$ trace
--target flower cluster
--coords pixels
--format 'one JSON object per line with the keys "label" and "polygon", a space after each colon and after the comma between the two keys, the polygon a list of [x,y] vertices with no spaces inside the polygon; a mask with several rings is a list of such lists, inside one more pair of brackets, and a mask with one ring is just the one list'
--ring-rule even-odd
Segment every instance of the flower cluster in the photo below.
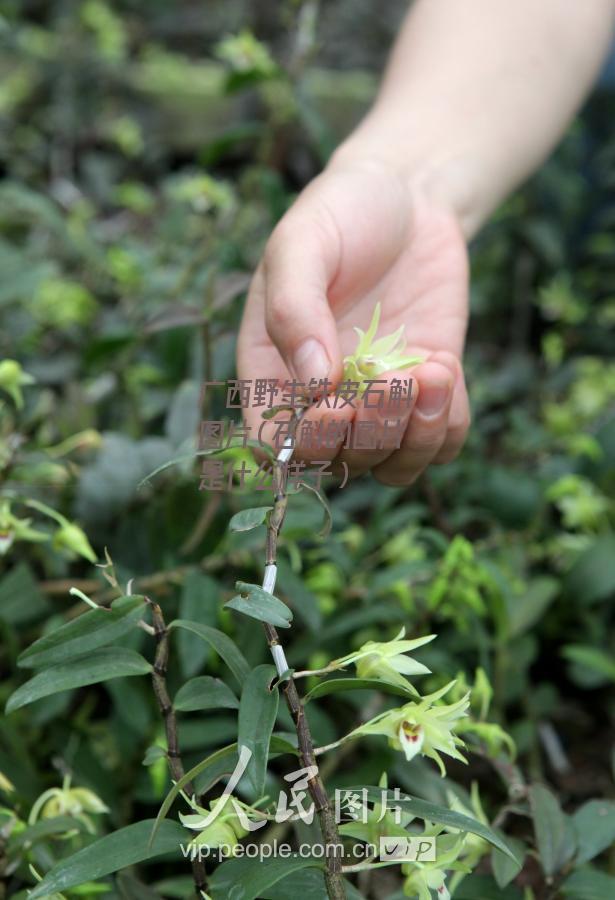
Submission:
{"label": "flower cluster", "polygon": [[[41,794],[32,807],[27,823],[32,826],[38,819],[51,819],[60,816],[68,816],[74,818],[83,823],[88,832],[94,834],[95,830],[91,815],[97,815],[109,812],[108,808],[94,792],[86,788],[71,788],[70,783],[70,777],[66,777],[61,788],[57,787],[51,788]],[[61,836],[68,838],[75,832],[68,832]]]}
{"label": "flower cluster", "polygon": [[[372,379],[383,373],[395,370],[408,368],[421,362],[421,358],[408,355],[406,351],[406,343],[403,324],[392,334],[375,340],[381,313],[381,308],[379,302],[375,308],[371,322],[366,333],[359,328],[354,329],[360,338],[353,354],[344,358],[343,381],[359,382],[360,386],[366,380]],[[360,387],[359,394],[363,393]]]}
{"label": "flower cluster", "polygon": [[441,754],[466,762],[458,748],[465,745],[455,732],[467,717],[467,710],[470,704],[470,691],[466,690],[451,703],[439,702],[457,684],[454,680],[433,693],[421,697],[406,676],[429,674],[430,670],[423,664],[405,655],[434,640],[435,634],[411,640],[405,640],[404,628],[389,642],[367,642],[356,651],[329,664],[328,671],[354,664],[359,677],[377,679],[405,690],[408,695],[414,694],[418,698],[396,709],[386,711],[354,730],[348,737],[364,735],[380,735],[388,737],[390,746],[403,752],[408,762],[419,754],[432,758],[438,765],[442,774],[447,774]]}
{"label": "flower cluster", "polygon": [[195,854],[202,847],[221,848],[224,854],[232,853],[241,839],[247,835],[250,829],[250,819],[246,812],[259,813],[229,794],[224,794],[220,797],[211,801],[208,810],[200,806],[194,798],[182,793],[183,797],[195,813],[185,815],[180,812],[179,819],[185,827],[198,832],[189,844],[190,851]]}

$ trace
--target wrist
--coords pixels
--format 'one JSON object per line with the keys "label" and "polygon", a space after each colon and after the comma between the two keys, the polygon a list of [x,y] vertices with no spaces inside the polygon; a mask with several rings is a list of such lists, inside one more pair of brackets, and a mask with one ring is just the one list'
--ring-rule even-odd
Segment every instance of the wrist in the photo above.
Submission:
{"label": "wrist", "polygon": [[471,240],[487,217],[493,204],[486,191],[486,180],[479,177],[480,167],[469,148],[457,149],[443,141],[429,138],[424,131],[416,130],[416,140],[408,140],[407,135],[410,130],[404,122],[403,132],[380,120],[376,110],[336,149],[327,166],[330,171],[346,168],[383,169],[399,178],[401,188],[407,191],[409,198],[421,197],[430,203],[441,207],[457,220],[466,240]]}

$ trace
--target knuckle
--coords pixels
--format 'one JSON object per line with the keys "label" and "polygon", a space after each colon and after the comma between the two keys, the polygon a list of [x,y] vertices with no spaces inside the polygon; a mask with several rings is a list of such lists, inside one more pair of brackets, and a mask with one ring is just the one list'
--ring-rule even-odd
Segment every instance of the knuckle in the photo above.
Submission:
{"label": "knuckle", "polygon": [[386,486],[393,487],[406,487],[412,484],[418,477],[421,472],[413,469],[400,470],[402,469],[376,468],[372,472],[374,478],[380,483]]}
{"label": "knuckle", "polygon": [[289,305],[287,298],[279,292],[276,292],[267,297],[265,312],[265,324],[268,335],[273,339],[282,332],[286,332],[292,325],[294,317]]}
{"label": "knuckle", "polygon": [[424,458],[429,459],[429,457],[434,455],[441,449],[445,435],[439,430],[425,430],[412,436],[405,449],[408,454],[414,455],[418,458]]}

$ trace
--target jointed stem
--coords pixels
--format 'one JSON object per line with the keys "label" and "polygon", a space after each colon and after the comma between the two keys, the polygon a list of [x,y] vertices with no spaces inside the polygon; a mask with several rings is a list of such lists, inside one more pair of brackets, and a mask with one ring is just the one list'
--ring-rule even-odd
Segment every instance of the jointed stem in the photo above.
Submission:
{"label": "jointed stem", "polygon": [[[160,606],[148,599],[152,612],[152,618],[157,645],[154,661],[152,676],[153,689],[164,723],[167,745],[167,758],[172,779],[177,783],[184,775],[184,769],[180,753],[178,741],[176,716],[168,692],[166,681],[166,675],[169,652],[169,639],[165,621]],[[201,892],[206,892],[207,882],[206,871],[203,862],[196,858],[191,861],[197,899],[201,897]],[[192,783],[186,783],[185,790],[190,796],[194,791]]]}
{"label": "jointed stem", "polygon": [[[291,677],[282,683],[281,688],[297,733],[300,762],[304,768],[310,768],[314,774],[308,781],[308,788],[316,810],[325,845],[325,882],[329,900],[345,900],[346,895],[342,873],[341,854],[342,846],[333,810],[317,765],[312,738],[303,706],[294,681]],[[265,566],[264,589],[273,592],[275,586],[277,542],[284,518],[287,504],[286,487],[287,462],[292,454],[289,442],[275,460],[273,466],[273,483],[274,505],[268,519]],[[279,675],[285,674],[288,668],[277,630],[271,625],[264,623],[265,634]],[[295,426],[300,418],[300,414],[295,416]]]}

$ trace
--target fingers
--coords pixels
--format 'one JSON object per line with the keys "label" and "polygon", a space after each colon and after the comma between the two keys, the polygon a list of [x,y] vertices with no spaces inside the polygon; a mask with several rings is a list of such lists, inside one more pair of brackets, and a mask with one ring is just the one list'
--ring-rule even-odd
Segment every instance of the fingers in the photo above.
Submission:
{"label": "fingers", "polygon": [[301,383],[328,378],[335,384],[341,376],[342,363],[335,319],[329,306],[328,289],[335,277],[340,255],[339,237],[333,224],[324,209],[310,207],[304,208],[296,207],[289,212],[275,229],[266,248],[263,265],[265,301],[265,321],[267,332],[292,375]]}
{"label": "fingers", "polygon": [[467,390],[462,367],[458,359],[449,354],[439,353],[434,355],[434,359],[440,360],[444,357],[449,357],[447,364],[452,367],[455,379],[453,390],[453,395],[448,418],[447,432],[443,444],[433,460],[433,464],[442,464],[450,462],[458,456],[465,442],[471,421],[470,409]]}
{"label": "fingers", "polygon": [[[352,426],[353,434],[352,447],[341,450],[336,460],[336,467],[346,464],[353,478],[380,465],[393,454],[401,442],[418,394],[418,388],[414,376],[407,370],[387,372],[378,376],[378,384],[373,385],[373,396],[371,403],[366,394],[358,403]],[[396,392],[401,385],[403,392],[403,396]],[[376,395],[379,391],[383,392],[382,400]]]}
{"label": "fingers", "polygon": [[451,353],[442,352],[435,354],[426,362],[415,368],[412,373],[418,384],[418,396],[399,449],[373,470],[376,479],[387,485],[405,486],[412,484],[430,463],[450,461],[456,455],[462,444],[469,425],[468,403],[460,363]]}

